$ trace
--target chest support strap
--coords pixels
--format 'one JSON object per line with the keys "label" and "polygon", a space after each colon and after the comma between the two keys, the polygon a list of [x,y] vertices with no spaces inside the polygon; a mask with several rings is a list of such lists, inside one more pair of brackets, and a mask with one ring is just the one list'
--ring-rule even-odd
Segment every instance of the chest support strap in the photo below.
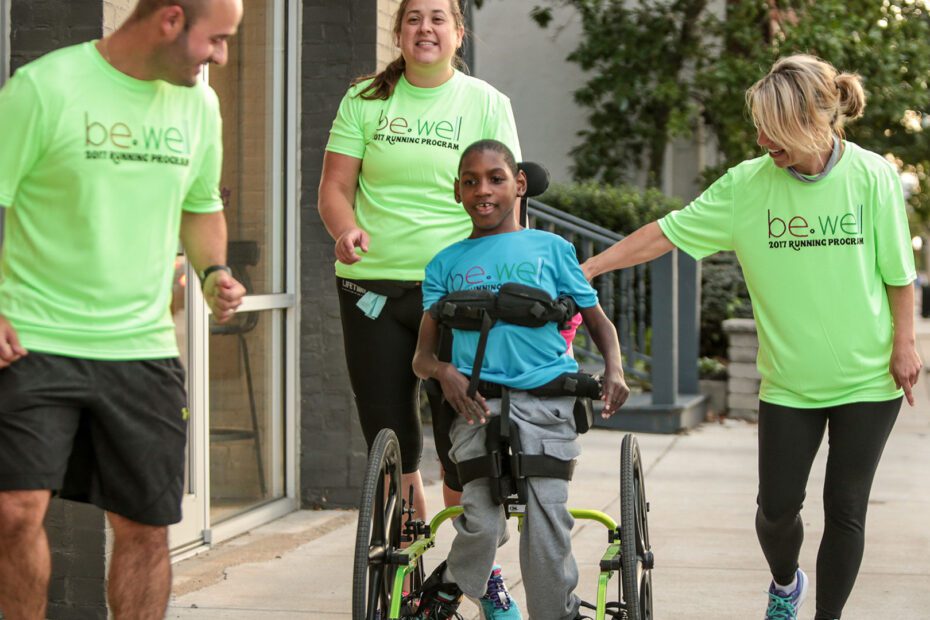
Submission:
{"label": "chest support strap", "polygon": [[468,396],[473,398],[478,389],[481,368],[490,331],[496,322],[500,321],[528,327],[541,327],[550,322],[556,322],[562,330],[578,310],[573,298],[564,295],[554,299],[545,290],[511,282],[502,285],[497,293],[485,289],[458,291],[445,295],[430,307],[430,315],[445,328],[480,332],[478,344],[473,365],[473,373],[467,392]]}

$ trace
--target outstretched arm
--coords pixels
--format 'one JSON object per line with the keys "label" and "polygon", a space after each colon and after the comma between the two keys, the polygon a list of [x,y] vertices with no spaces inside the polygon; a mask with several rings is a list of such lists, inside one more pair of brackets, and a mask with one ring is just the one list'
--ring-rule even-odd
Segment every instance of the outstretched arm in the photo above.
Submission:
{"label": "outstretched arm", "polygon": [[607,317],[598,303],[593,307],[581,309],[583,320],[595,344],[605,360],[605,369],[601,399],[605,403],[601,417],[608,418],[620,408],[627,399],[630,392],[623,375],[620,347],[615,327]]}
{"label": "outstretched arm", "polygon": [[601,253],[587,260],[582,266],[586,278],[590,280],[603,273],[636,265],[652,260],[666,253],[675,247],[663,233],[657,222],[652,222],[642,227]]}
{"label": "outstretched arm", "polygon": [[413,369],[416,375],[422,379],[435,379],[439,381],[445,398],[455,410],[471,424],[476,421],[484,423],[490,412],[483,397],[478,392],[473,399],[467,396],[468,380],[452,364],[440,361],[436,354],[439,341],[439,325],[428,313],[424,313],[420,327],[418,340],[413,362]]}
{"label": "outstretched arm", "polygon": [[914,288],[912,284],[902,286],[885,285],[893,317],[894,329],[893,347],[889,365],[889,369],[897,386],[903,389],[908,402],[912,407],[915,402],[912,392],[912,387],[917,383],[922,366],[922,362],[916,350],[914,323]]}
{"label": "outstretched arm", "polygon": [[353,208],[358,182],[358,178],[362,163],[360,159],[337,153],[327,151],[324,156],[323,167],[319,189],[318,208],[322,220],[328,232],[335,241],[335,253],[337,260],[345,264],[351,264],[361,260],[354,248],[359,248],[364,252],[368,251],[369,236],[357,226]]}

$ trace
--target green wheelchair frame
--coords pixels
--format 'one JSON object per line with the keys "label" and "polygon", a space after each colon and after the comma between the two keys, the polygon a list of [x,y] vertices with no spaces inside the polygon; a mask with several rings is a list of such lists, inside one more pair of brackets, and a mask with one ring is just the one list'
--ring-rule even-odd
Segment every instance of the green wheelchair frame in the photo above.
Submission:
{"label": "green wheelchair frame", "polygon": [[[406,618],[426,576],[421,557],[434,546],[439,526],[462,513],[462,507],[454,506],[442,510],[427,523],[415,519],[410,502],[402,496],[399,444],[392,430],[382,429],[371,448],[361,499],[354,560],[352,611],[354,620],[381,620]],[[621,443],[620,481],[621,519],[620,525],[609,516],[597,510],[570,509],[573,518],[596,521],[607,529],[608,547],[600,559],[596,605],[590,605],[595,614],[595,620],[648,620],[653,618],[651,573],[653,557],[649,541],[644,479],[638,442],[633,434],[626,434]],[[507,516],[516,516],[522,525],[523,507],[511,497],[505,505]],[[608,602],[608,584],[616,571],[621,574],[617,582],[618,600]],[[404,596],[405,584],[411,594]]]}

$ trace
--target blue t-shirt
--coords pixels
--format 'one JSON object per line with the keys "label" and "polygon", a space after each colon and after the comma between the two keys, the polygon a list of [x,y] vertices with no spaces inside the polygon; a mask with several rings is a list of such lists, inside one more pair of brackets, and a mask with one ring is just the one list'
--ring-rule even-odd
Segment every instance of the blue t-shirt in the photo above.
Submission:
{"label": "blue t-shirt", "polygon": [[[503,283],[514,282],[542,289],[553,297],[564,294],[572,296],[580,308],[594,307],[598,301],[596,293],[585,279],[572,244],[552,233],[530,229],[460,241],[439,252],[427,266],[422,288],[425,311],[445,294],[462,290],[488,289],[496,292]],[[526,327],[498,321],[490,332],[481,371],[481,379],[524,390],[544,385],[564,373],[578,371],[577,362],[566,353],[565,341],[554,322],[538,328]],[[471,375],[479,336],[477,331],[453,330],[452,364],[463,374]]]}

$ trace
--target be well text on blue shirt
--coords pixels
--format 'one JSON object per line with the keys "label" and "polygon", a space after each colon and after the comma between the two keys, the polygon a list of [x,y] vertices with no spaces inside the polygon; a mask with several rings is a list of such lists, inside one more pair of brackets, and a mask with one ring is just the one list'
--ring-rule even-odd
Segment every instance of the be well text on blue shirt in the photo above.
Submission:
{"label": "be well text on blue shirt", "polygon": [[[426,267],[425,279],[422,286],[424,310],[448,293],[463,290],[488,289],[496,292],[503,283],[514,282],[542,289],[553,297],[563,294],[572,296],[580,308],[593,307],[598,302],[596,293],[584,277],[573,246],[559,236],[543,231],[528,229],[519,231],[460,241],[439,252]],[[491,330],[481,371],[482,380],[503,384],[516,389],[531,389],[547,383],[563,373],[577,371],[577,362],[566,354],[566,344],[554,322],[535,329],[499,321]],[[452,363],[462,374],[471,375],[479,336],[477,331],[453,330],[453,348]]]}

